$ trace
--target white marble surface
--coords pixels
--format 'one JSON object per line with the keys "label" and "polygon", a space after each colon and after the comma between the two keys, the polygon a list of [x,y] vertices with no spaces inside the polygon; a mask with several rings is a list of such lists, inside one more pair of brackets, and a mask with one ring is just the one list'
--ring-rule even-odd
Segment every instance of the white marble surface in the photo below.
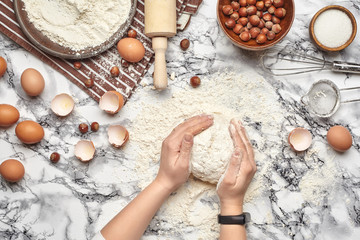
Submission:
{"label": "white marble surface", "polygon": [[[17,158],[24,162],[26,170],[25,178],[17,184],[12,184],[0,179],[0,239],[89,239],[139,192],[134,164],[124,155],[123,151],[112,148],[108,143],[106,137],[106,127],[113,123],[120,123],[130,127],[134,112],[131,105],[137,98],[137,92],[117,116],[112,117],[100,111],[95,102],[63,76],[44,64],[4,36],[0,33],[0,55],[6,58],[8,65],[7,73],[0,79],[0,102],[16,106],[20,112],[21,120],[31,119],[40,123],[45,128],[45,137],[39,144],[27,146],[21,143],[14,134],[15,126],[5,129],[0,129],[0,159]],[[332,80],[340,87],[360,86],[360,75],[342,74],[335,74],[331,72],[321,72],[297,76],[276,78],[265,72],[259,66],[259,53],[247,52],[233,46],[220,29],[216,21],[215,0],[203,2],[197,15],[193,17],[188,29],[170,40],[168,56],[168,72],[176,72],[176,79],[170,82],[170,88],[183,87],[192,75],[209,76],[215,72],[235,69],[240,72],[253,69],[263,76],[273,87],[279,96],[282,106],[290,114],[282,119],[284,132],[278,136],[286,136],[288,130],[295,126],[307,127],[313,135],[319,154],[312,158],[313,163],[310,167],[304,159],[307,155],[295,154],[288,149],[286,137],[278,144],[279,154],[270,157],[276,158],[272,173],[268,176],[269,188],[260,198],[245,206],[246,210],[252,213],[254,220],[248,227],[249,239],[358,239],[360,235],[360,126],[359,103],[344,104],[334,116],[329,119],[319,119],[308,113],[299,100],[315,80],[326,78]],[[306,1],[295,0],[296,8],[296,17],[292,28],[281,45],[290,44],[293,48],[305,50],[314,47],[309,39],[308,26],[312,16],[321,7],[335,3],[349,8],[356,18],[360,19],[359,1]],[[302,199],[298,183],[312,167],[325,165],[330,157],[336,164],[337,185],[326,190],[317,203]],[[38,69],[46,78],[46,89],[38,98],[29,98],[22,92],[19,81],[22,71],[30,67]],[[350,129],[354,139],[352,148],[344,154],[337,153],[330,149],[326,143],[326,133],[330,126],[340,124]],[[76,109],[68,118],[60,119],[52,114],[49,104],[54,95],[64,92],[71,94],[76,99]],[[96,158],[88,164],[82,164],[73,156],[73,146],[81,138],[89,138],[93,140],[97,148]],[[196,229],[187,229],[187,233],[173,235],[153,222],[145,234],[150,239],[194,239],[192,234]],[[332,60],[345,60],[353,62],[360,62],[359,34],[353,43],[345,50],[339,53],[325,55]],[[98,121],[101,126],[100,131],[96,133],[89,132],[83,136],[77,131],[78,123]],[[191,46],[187,52],[181,51],[177,44],[185,37],[191,40]],[[62,155],[59,163],[53,164],[47,159],[54,150]],[[343,94],[345,98],[355,98],[360,96],[359,90]],[[150,74],[147,74],[143,82],[151,82]],[[170,226],[171,230],[178,226]],[[138,93],[144,90],[140,87]]]}

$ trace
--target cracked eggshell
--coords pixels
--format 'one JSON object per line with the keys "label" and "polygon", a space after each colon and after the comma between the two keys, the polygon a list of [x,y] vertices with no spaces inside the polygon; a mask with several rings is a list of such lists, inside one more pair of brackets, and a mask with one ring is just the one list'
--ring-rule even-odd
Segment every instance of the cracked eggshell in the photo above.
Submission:
{"label": "cracked eggshell", "polygon": [[312,136],[310,132],[306,129],[302,128],[298,127],[300,128],[295,128],[295,129],[291,131],[288,137],[288,142],[290,146],[293,150],[297,152],[301,152],[307,150],[310,146],[312,142]]}
{"label": "cracked eggshell", "polygon": [[118,148],[122,147],[128,140],[129,138],[129,134],[126,128],[120,125],[113,125],[108,128],[108,139],[110,143],[111,144],[115,147]]}
{"label": "cracked eggshell", "polygon": [[105,93],[104,93],[100,99],[99,103],[99,107],[106,112],[110,114],[114,114],[118,112],[123,107],[124,103],[124,99],[122,95],[118,92],[114,91],[109,91]]}
{"label": "cracked eggshell", "polygon": [[80,161],[84,162],[87,162],[93,159],[95,152],[95,147],[92,141],[88,140],[80,140],[75,146],[74,153],[75,151],[75,155]]}
{"label": "cracked eggshell", "polygon": [[63,117],[68,115],[73,111],[74,107],[74,102],[73,98],[69,95],[65,93],[61,93],[63,94],[59,94],[54,97],[51,103],[51,110],[58,116],[59,116]]}

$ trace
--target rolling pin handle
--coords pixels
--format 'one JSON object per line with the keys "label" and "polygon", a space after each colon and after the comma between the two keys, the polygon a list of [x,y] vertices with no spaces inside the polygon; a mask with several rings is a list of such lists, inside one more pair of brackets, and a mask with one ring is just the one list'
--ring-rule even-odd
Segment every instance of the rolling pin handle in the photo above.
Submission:
{"label": "rolling pin handle", "polygon": [[154,85],[156,89],[162,90],[166,88],[168,84],[168,80],[167,73],[165,55],[167,47],[167,37],[153,37],[152,40],[152,47],[155,53],[155,57],[154,78]]}

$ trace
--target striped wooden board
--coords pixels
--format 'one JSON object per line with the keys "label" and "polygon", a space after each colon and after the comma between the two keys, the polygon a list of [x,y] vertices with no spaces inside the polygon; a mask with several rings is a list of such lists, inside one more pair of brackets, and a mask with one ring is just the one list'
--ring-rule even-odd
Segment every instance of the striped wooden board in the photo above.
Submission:
{"label": "striped wooden board", "polygon": [[[22,32],[16,18],[13,8],[13,0],[0,0],[0,31],[15,42],[62,74],[97,101],[106,91],[113,90],[120,92],[127,100],[130,97],[133,91],[138,85],[144,75],[153,62],[154,51],[151,48],[151,40],[144,35],[144,4],[143,0],[138,0],[136,13],[133,21],[129,29],[133,29],[138,32],[137,39],[143,43],[146,50],[145,56],[140,62],[132,64],[123,64],[115,46],[106,51],[98,56],[82,60],[82,67],[78,70],[73,67],[73,61],[57,58],[46,54],[31,43]],[[192,14],[196,12],[202,0],[177,0],[177,7],[178,31],[184,30],[189,23]],[[120,76],[115,78],[110,75],[110,69],[114,66],[118,66],[120,70]],[[83,83],[90,78],[94,80],[94,86],[88,89]]]}

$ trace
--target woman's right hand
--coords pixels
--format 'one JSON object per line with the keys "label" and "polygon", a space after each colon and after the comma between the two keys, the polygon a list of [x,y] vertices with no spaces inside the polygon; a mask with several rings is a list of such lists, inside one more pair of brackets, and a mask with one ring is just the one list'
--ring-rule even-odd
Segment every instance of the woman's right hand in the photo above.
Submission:
{"label": "woman's right hand", "polygon": [[235,119],[232,119],[229,127],[229,131],[234,144],[235,149],[230,160],[226,171],[220,179],[217,186],[217,191],[220,201],[222,215],[232,215],[241,214],[244,199],[246,191],[257,169],[254,158],[254,154],[252,146],[247,136],[246,131],[241,122]]}

